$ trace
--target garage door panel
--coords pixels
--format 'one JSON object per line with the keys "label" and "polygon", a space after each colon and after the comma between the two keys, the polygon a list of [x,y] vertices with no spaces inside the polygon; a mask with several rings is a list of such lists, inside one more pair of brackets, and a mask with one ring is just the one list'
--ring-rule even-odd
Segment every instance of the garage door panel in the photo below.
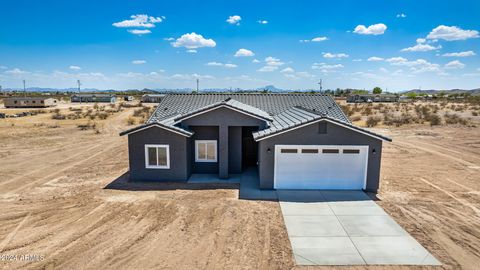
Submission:
{"label": "garage door panel", "polygon": [[[287,146],[277,145],[275,148],[275,188],[280,189],[363,189],[365,186],[366,168],[368,156],[368,146],[324,146],[320,145],[314,146]],[[334,150],[338,150],[338,153],[323,153],[322,149]],[[311,153],[302,153],[302,149],[309,149]],[[318,153],[313,153],[312,149],[317,149]],[[344,148],[348,150],[347,153],[343,153]],[[280,149],[290,149],[282,151]],[[297,150],[295,154],[294,148]]]}

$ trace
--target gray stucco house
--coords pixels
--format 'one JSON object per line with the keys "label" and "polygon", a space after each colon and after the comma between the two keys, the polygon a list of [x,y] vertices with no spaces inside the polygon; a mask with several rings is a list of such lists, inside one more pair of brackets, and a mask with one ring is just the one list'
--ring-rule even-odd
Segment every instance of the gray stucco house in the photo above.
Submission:
{"label": "gray stucco house", "polygon": [[392,141],[388,138],[353,125],[335,102],[331,96],[314,94],[167,94],[146,123],[121,133],[128,136],[130,180],[167,181],[185,181],[194,173],[218,174],[219,178],[226,179],[232,174],[238,174],[248,167],[258,168],[259,184],[262,189],[349,189],[376,192],[379,186],[382,141]]}

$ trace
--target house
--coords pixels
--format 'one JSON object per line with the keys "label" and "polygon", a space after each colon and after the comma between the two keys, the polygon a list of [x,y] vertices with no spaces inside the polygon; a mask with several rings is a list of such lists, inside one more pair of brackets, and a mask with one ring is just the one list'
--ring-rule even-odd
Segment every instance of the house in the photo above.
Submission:
{"label": "house", "polygon": [[161,102],[161,101],[165,96],[165,94],[144,94],[141,99],[142,102],[147,103],[157,103]]}
{"label": "house", "polygon": [[399,98],[398,95],[386,94],[352,94],[347,97],[347,102],[352,103],[377,102],[398,102]]}
{"label": "house", "polygon": [[382,143],[391,139],[353,125],[335,102],[331,96],[314,94],[167,94],[146,123],[121,133],[128,136],[130,180],[167,181],[186,180],[194,173],[218,174],[219,178],[226,179],[232,174],[242,173],[248,166],[258,168],[259,186],[263,189],[345,189],[377,191],[379,184]]}
{"label": "house", "polygon": [[134,97],[132,96],[124,96],[123,99],[124,97],[124,101],[133,101],[134,99]]}
{"label": "house", "polygon": [[9,98],[4,98],[4,106],[7,108],[43,108],[56,106],[58,102],[57,100],[53,98],[43,97],[7,97]]}
{"label": "house", "polygon": [[115,103],[116,99],[115,95],[107,94],[75,94],[71,96],[71,102],[86,102],[105,103]]}

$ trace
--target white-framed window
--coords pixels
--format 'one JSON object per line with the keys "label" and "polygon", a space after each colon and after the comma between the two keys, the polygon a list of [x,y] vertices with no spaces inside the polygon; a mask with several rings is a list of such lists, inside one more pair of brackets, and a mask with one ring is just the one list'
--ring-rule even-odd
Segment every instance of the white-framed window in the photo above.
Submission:
{"label": "white-framed window", "polygon": [[155,169],[168,169],[170,168],[170,164],[169,145],[151,144],[146,144],[145,147],[145,162],[146,168]]}
{"label": "white-framed window", "polygon": [[195,161],[198,162],[217,162],[217,141],[215,140],[196,140],[195,143]]}

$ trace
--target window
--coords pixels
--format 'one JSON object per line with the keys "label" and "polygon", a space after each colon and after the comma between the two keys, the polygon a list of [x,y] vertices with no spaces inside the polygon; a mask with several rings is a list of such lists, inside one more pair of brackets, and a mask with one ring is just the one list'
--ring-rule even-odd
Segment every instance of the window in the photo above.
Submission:
{"label": "window", "polygon": [[33,101],[31,102],[35,104],[36,102],[37,101]]}
{"label": "window", "polygon": [[327,123],[325,122],[320,122],[318,126],[318,133],[321,134],[327,134]]}
{"label": "window", "polygon": [[196,140],[195,143],[195,161],[198,162],[217,162],[217,141],[215,140]]}
{"label": "window", "polygon": [[311,154],[318,153],[318,149],[302,149],[301,152],[303,153],[307,153]]}
{"label": "window", "polygon": [[145,145],[145,154],[146,168],[157,169],[169,169],[170,167],[169,152],[169,145]]}
{"label": "window", "polygon": [[337,154],[339,153],[339,149],[324,149],[323,148],[322,153]]}
{"label": "window", "polygon": [[360,152],[360,150],[356,149],[344,149],[343,152],[345,154],[359,154]]}
{"label": "window", "polygon": [[281,149],[281,153],[297,153],[297,149]]}

